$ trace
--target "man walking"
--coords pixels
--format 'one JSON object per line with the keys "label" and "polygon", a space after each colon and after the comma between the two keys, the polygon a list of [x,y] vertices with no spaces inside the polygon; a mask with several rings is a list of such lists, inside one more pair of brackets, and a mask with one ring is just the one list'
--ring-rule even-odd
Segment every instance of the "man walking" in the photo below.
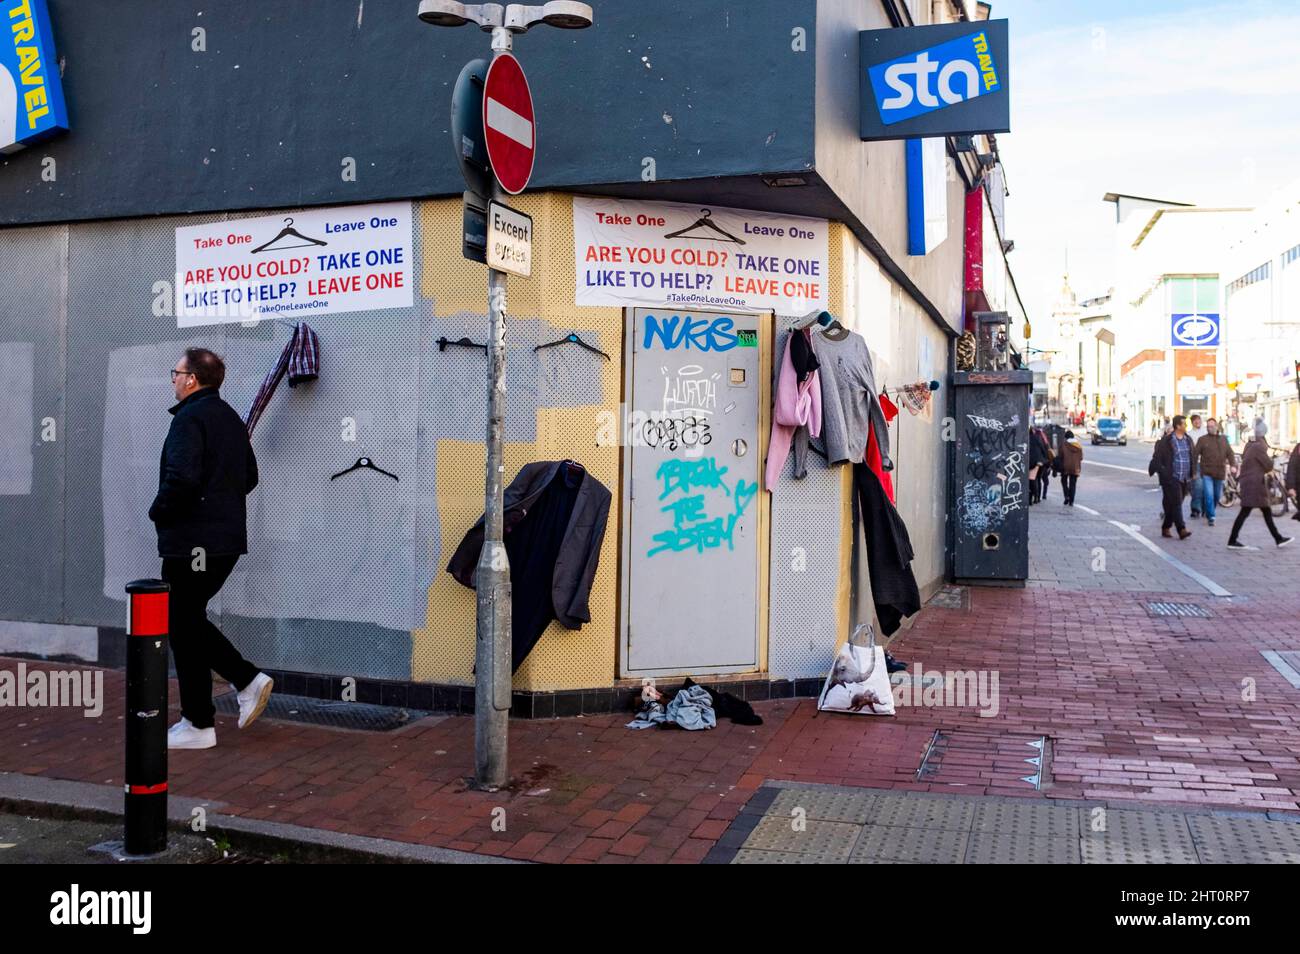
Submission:
{"label": "man walking", "polygon": [[1157,441],[1148,469],[1148,473],[1159,477],[1162,492],[1163,510],[1162,537],[1172,537],[1171,528],[1177,527],[1179,539],[1187,539],[1192,533],[1186,529],[1182,511],[1182,499],[1185,494],[1191,471],[1192,443],[1186,432],[1186,420],[1181,414],[1173,418],[1171,431]]}
{"label": "man walking", "polygon": [[[1190,479],[1190,514],[1193,519],[1201,517],[1204,511],[1200,474],[1195,461],[1193,458]],[[1188,434],[1194,448],[1206,431],[1202,424],[1202,417],[1198,414],[1192,414]]]}
{"label": "man walking", "polygon": [[1076,437],[1072,431],[1066,431],[1062,441],[1059,454],[1060,468],[1064,501],[1065,506],[1074,506],[1076,488],[1081,471],[1083,456],[1082,444]]}
{"label": "man walking", "polygon": [[1208,526],[1214,526],[1218,501],[1222,497],[1223,484],[1229,469],[1236,473],[1236,457],[1226,438],[1219,433],[1217,419],[1209,418],[1206,423],[1206,433],[1195,442],[1193,466],[1200,475],[1201,502]]}
{"label": "man walking", "polygon": [[177,403],[168,410],[174,416],[161,454],[159,489],[148,515],[156,525],[163,580],[170,585],[170,640],[179,686],[182,718],[168,730],[168,748],[206,749],[216,745],[211,675],[214,670],[238,689],[239,727],[244,728],[262,713],[273,687],[271,679],[242,657],[206,615],[207,602],[220,590],[241,554],[247,553],[245,496],[258,484],[256,463],[243,420],[218,394],[226,371],[221,358],[206,348],[189,348],[170,373]]}

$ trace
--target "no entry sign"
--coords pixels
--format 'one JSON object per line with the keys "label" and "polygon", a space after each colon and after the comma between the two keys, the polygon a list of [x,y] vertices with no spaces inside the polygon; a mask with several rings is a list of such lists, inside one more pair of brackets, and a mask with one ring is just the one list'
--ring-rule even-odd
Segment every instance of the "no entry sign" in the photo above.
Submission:
{"label": "no entry sign", "polygon": [[489,161],[501,188],[509,194],[519,194],[527,185],[531,175],[535,154],[535,127],[533,105],[527,80],[519,63],[511,54],[503,53],[493,59],[487,73],[483,98],[483,124]]}

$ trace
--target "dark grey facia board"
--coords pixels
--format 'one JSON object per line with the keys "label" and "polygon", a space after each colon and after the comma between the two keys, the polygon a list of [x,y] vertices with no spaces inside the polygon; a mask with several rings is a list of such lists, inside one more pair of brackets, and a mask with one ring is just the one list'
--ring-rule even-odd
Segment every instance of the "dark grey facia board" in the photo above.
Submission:
{"label": "dark grey facia board", "polygon": [[[473,27],[435,28],[417,20],[418,0],[113,0],[49,0],[71,124],[68,134],[0,160],[0,225],[187,212],[281,207],[459,194],[464,188],[449,139],[451,87],[466,60],[489,55],[489,36]],[[516,52],[528,74],[536,108],[538,152],[532,188],[560,188],[586,183],[640,182],[650,159],[659,181],[804,170],[813,164],[814,30],[817,0],[694,0],[690,3],[596,0],[594,27],[578,32],[539,26],[516,40]],[[355,161],[355,181],[343,180],[346,159]],[[795,50],[797,29],[806,34],[807,51]]]}
{"label": "dark grey facia board", "polygon": [[816,171],[847,209],[842,218],[894,278],[916,295],[927,312],[952,333],[960,332],[963,303],[964,186],[959,175],[949,176],[947,184],[947,237],[926,256],[908,255],[908,234],[905,145],[903,140],[863,142],[859,134],[859,31],[889,28],[890,24],[882,3],[857,0],[822,0],[818,3],[815,150]]}

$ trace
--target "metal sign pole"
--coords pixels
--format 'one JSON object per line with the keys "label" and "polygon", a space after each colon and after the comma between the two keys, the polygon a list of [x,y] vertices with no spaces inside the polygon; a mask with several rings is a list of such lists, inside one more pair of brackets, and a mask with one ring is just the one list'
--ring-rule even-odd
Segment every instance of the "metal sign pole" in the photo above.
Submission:
{"label": "metal sign pole", "polygon": [[[503,433],[505,406],[505,324],[507,275],[497,269],[488,269],[489,317],[485,502],[484,542],[476,572],[477,611],[476,620],[475,760],[477,784],[482,788],[497,789],[508,782],[508,716],[511,702],[512,664],[511,588],[509,560],[503,543],[504,487]],[[493,59],[512,48],[511,32],[500,25],[492,30]],[[493,180],[491,198],[500,199],[500,190]]]}

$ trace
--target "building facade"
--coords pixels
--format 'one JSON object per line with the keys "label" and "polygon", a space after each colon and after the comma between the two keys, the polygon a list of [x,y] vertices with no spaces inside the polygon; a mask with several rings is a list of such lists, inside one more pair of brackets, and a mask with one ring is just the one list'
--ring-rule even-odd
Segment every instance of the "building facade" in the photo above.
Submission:
{"label": "building facade", "polygon": [[[250,498],[249,549],[211,610],[247,657],[301,691],[328,695],[341,677],[361,680],[366,700],[455,709],[472,706],[475,596],[444,569],[484,505],[486,270],[463,256],[462,189],[449,123],[451,89],[465,61],[488,53],[484,34],[424,28],[412,0],[277,4],[219,0],[197,11],[130,0],[108,7],[50,0],[55,41],[63,56],[70,131],[0,163],[0,368],[6,422],[0,479],[0,652],[119,664],[126,581],[157,574],[153,529],[146,516],[171,401],[166,372],[187,345],[224,354],[230,370],[222,395],[243,414],[300,319],[320,336],[320,379],[277,392],[252,436],[262,480]],[[989,304],[1019,309],[1002,239],[965,247],[969,197],[1002,229],[995,140],[939,143],[938,207],[946,236],[920,255],[910,252],[906,143],[858,139],[858,31],[988,17],[987,5],[703,0],[665,15],[628,0],[609,0],[587,32],[533,31],[516,44],[536,100],[538,156],[530,191],[509,202],[534,220],[532,277],[508,280],[506,480],[532,461],[576,461],[612,495],[584,625],[574,631],[553,623],[515,672],[516,711],[527,716],[599,711],[642,677],[730,676],[780,694],[820,682],[840,641],[874,614],[865,569],[857,558],[851,470],[812,459],[807,478],[763,482],[775,369],[790,327],[821,307],[868,342],[882,390],[934,379],[945,383],[928,409],[889,425],[898,508],[908,527],[923,596],[945,578],[949,449],[941,437],[953,340],[966,326],[972,267],[993,279]],[[684,408],[716,430],[717,442],[668,434],[679,471],[708,474],[684,527],[663,502],[686,485],[638,475]],[[304,281],[322,308],[230,312],[222,254],[260,269],[242,293],[266,306]],[[119,61],[124,48],[156,79],[145,88]],[[364,470],[338,476],[363,457],[398,479]],[[723,255],[746,256],[743,268],[714,267]],[[241,256],[275,252],[273,270]]]}

